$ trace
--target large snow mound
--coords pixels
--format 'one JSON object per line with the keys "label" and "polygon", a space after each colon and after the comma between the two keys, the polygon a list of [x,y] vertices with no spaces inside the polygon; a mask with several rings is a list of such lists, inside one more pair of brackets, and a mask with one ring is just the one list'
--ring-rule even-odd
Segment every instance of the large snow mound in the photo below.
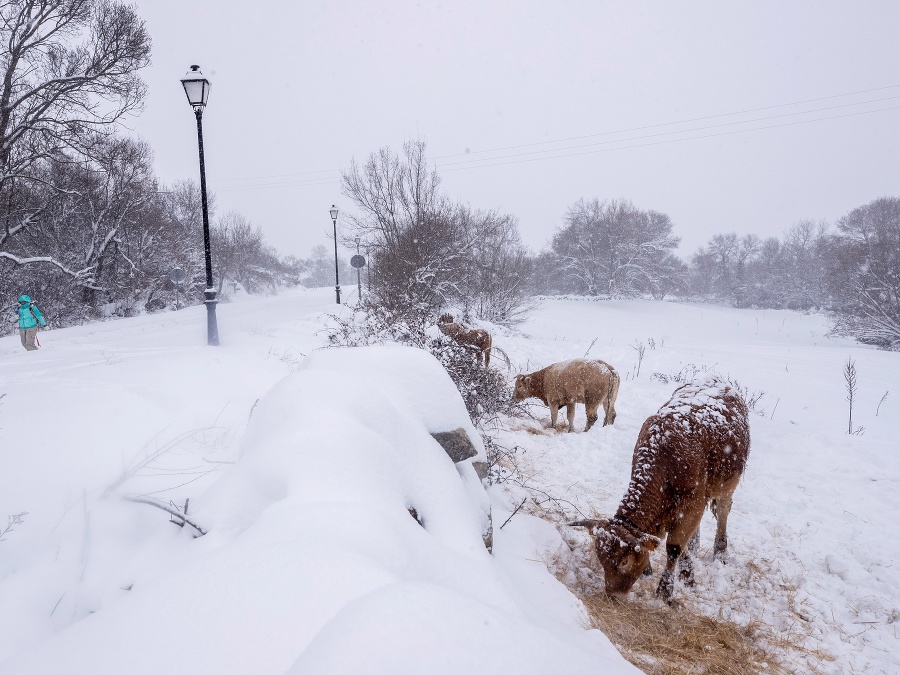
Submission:
{"label": "large snow mound", "polygon": [[[525,582],[487,552],[482,541],[487,500],[468,461],[455,466],[429,433],[463,427],[484,453],[457,392],[438,362],[421,350],[391,346],[315,351],[298,371],[277,383],[253,408],[236,463],[191,504],[190,515],[209,532],[194,540],[190,528],[165,528],[165,520],[123,566],[109,570],[111,588],[93,612],[0,665],[2,673],[393,673],[491,673],[513,668],[520,673],[635,673],[599,632],[579,629],[578,604],[545,569]],[[550,587],[552,611],[536,614],[530,588]],[[113,501],[122,510],[147,508]],[[422,525],[409,514],[414,507]]]}

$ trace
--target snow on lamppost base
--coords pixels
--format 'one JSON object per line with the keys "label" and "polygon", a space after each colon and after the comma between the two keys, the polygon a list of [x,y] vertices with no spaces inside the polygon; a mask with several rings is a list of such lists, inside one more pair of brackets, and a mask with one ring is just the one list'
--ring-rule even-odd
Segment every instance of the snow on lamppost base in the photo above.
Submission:
{"label": "snow on lamppost base", "polygon": [[217,325],[216,310],[216,306],[218,302],[216,289],[208,288],[204,290],[205,301],[207,312],[208,346],[219,346],[219,337]]}

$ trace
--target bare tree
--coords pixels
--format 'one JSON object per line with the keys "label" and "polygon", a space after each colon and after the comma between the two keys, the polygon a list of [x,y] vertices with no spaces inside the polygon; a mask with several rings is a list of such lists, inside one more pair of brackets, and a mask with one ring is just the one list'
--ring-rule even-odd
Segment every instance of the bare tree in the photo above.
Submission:
{"label": "bare tree", "polygon": [[449,202],[440,193],[440,179],[436,171],[429,167],[424,142],[410,141],[404,144],[402,158],[387,147],[371,154],[362,167],[353,160],[350,169],[342,175],[342,189],[353,201],[360,212],[358,216],[351,213],[346,216],[356,236],[360,236],[365,245],[377,251],[383,248],[397,248],[409,230],[419,224],[447,214],[450,210]]}
{"label": "bare tree", "polygon": [[440,191],[440,178],[428,162],[423,142],[407,142],[401,157],[386,147],[371,155],[363,167],[354,162],[342,178],[343,192],[354,201],[359,213],[349,215],[351,240],[358,236],[370,253],[370,290],[381,306],[400,312],[414,311],[424,315],[434,314],[443,306],[458,304],[484,318],[504,323],[516,322],[527,305],[524,268],[526,253],[520,241],[515,218],[494,212],[484,212],[453,204]]}
{"label": "bare tree", "polygon": [[42,192],[42,198],[21,202],[15,194],[31,184],[49,184],[44,166],[49,159],[58,159],[68,151],[87,152],[125,116],[139,110],[146,88],[136,73],[149,63],[151,40],[134,8],[111,0],[1,0],[0,5],[0,42],[4,47],[0,60],[0,203],[4,224],[0,237],[0,257],[19,265],[49,263],[78,280],[85,276],[38,250],[16,255],[9,250],[8,243],[23,234],[49,204],[56,191]]}
{"label": "bare tree", "polygon": [[219,290],[220,294],[227,278],[242,285],[250,293],[274,289],[277,282],[278,262],[276,253],[265,242],[264,236],[259,226],[253,226],[245,216],[236,212],[228,212],[215,226],[211,234],[214,258],[219,280]]}
{"label": "bare tree", "polygon": [[603,202],[595,198],[588,201],[580,200],[570,208],[566,216],[565,225],[556,232],[550,246],[574,286],[573,291],[590,295],[629,296],[644,291],[657,292],[671,280],[678,267],[670,258],[679,241],[672,233],[672,223],[667,215],[654,211],[641,211],[628,201],[615,201]]}

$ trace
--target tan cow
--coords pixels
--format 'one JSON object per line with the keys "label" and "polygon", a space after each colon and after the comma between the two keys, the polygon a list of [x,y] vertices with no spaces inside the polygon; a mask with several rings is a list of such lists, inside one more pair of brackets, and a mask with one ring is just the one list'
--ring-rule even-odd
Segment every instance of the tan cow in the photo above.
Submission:
{"label": "tan cow", "polygon": [[708,503],[718,521],[713,556],[721,555],[727,548],[727,520],[732,504],[732,497],[746,465],[750,443],[747,405],[733,386],[715,375],[706,380],[681,386],[666,405],[644,422],[635,446],[629,487],[613,518],[606,520],[583,520],[570,525],[587,527],[595,539],[596,552],[604,569],[606,592],[613,596],[625,596],[643,571],[650,574],[649,555],[666,536],[667,563],[657,588],[657,594],[671,604],[674,594],[674,571],[678,562],[679,576],[689,585],[693,584],[692,562],[686,548],[697,531]]}
{"label": "tan cow", "polygon": [[443,314],[439,319],[437,325],[440,331],[452,338],[458,343],[473,350],[476,354],[478,364],[481,365],[483,359],[485,368],[489,368],[492,344],[492,339],[490,333],[483,329],[471,329],[460,323],[454,322],[452,314]]}
{"label": "tan cow", "polygon": [[551,427],[555,429],[559,407],[566,406],[569,433],[574,431],[575,405],[580,402],[585,405],[587,420],[585,431],[589,430],[598,419],[597,410],[602,403],[605,413],[604,426],[613,424],[616,414],[614,406],[620,383],[619,375],[612,366],[602,360],[574,359],[569,361],[553,364],[533,373],[517,375],[515,382],[514,400],[521,401],[534,396],[550,407]]}

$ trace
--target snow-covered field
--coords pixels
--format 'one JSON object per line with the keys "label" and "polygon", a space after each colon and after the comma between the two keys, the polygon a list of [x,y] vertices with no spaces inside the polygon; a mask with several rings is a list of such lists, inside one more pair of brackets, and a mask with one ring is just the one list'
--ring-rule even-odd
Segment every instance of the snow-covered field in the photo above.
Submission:
{"label": "snow-covered field", "polygon": [[[897,515],[900,504],[900,400],[900,354],[873,350],[848,341],[828,339],[825,318],[785,311],[753,311],[665,302],[548,300],[523,328],[526,336],[511,334],[496,340],[519,362],[533,368],[587,353],[616,365],[623,377],[615,424],[583,434],[531,433],[541,425],[530,420],[499,436],[504,447],[519,447],[515,456],[523,476],[551,496],[570,501],[584,513],[613,514],[628,484],[633,446],[643,421],[665,403],[678,383],[662,383],[653,373],[672,374],[707,367],[736,379],[751,392],[765,392],[751,417],[751,451],[747,470],[735,497],[729,522],[729,565],[712,562],[714,521],[708,513],[701,526],[701,546],[693,590],[676,585],[677,600],[710,615],[722,615],[744,623],[751,619],[766,621],[779,632],[812,635],[806,647],[820,647],[836,659],[818,666],[829,672],[900,673],[900,527]],[[853,428],[865,427],[859,435],[849,435],[843,367],[849,356],[855,361],[859,382],[853,417]],[[651,602],[657,575],[638,581],[633,591]],[[513,489],[505,501],[509,509],[529,492]],[[586,534],[566,535],[571,544],[588,543]],[[535,417],[549,425],[548,410],[538,405]],[[653,565],[658,572],[664,564],[664,552],[658,551]],[[638,342],[646,348],[637,378]],[[583,408],[579,406],[576,424],[584,428]],[[562,560],[578,565],[565,548]],[[562,503],[569,516],[578,514]]]}
{"label": "snow-covered field", "polygon": [[[546,570],[545,559],[576,566],[583,536],[521,512],[500,528],[527,490],[511,483],[493,486],[494,556],[481,546],[477,494],[425,432],[467,423],[448,384],[428,363],[384,348],[358,356],[314,351],[323,344],[322,314],[334,310],[332,291],[320,289],[219,305],[221,348],[206,347],[203,307],[41,333],[42,351],[25,353],[16,336],[0,338],[0,516],[28,512],[0,543],[0,673],[563,672],[635,673],[598,631],[587,629],[580,602]],[[664,302],[545,300],[521,331],[495,330],[495,341],[524,369],[586,354],[612,362],[623,376],[615,425],[572,435],[540,429],[549,418],[546,408],[534,407],[537,420],[515,420],[499,437],[533,485],[587,513],[612,514],[628,482],[631,451],[640,425],[678,386],[650,376],[706,367],[737,379],[750,390],[766,392],[751,420],[752,454],[729,521],[729,565],[711,561],[711,522],[706,518],[694,589],[675,588],[678,602],[714,614],[722,607],[736,620],[755,618],[810,634],[836,660],[822,667],[833,672],[900,672],[898,543],[900,395],[900,356],[825,337],[824,318],[780,311],[760,312]],[[126,495],[148,495],[183,506],[208,535],[170,525],[164,511],[121,499]],[[865,432],[849,436],[842,367],[851,355],[860,379],[853,422]],[[635,585],[639,598],[649,597],[655,578]],[[390,370],[401,371],[398,388],[384,385]],[[424,530],[405,511],[413,505],[423,514]],[[638,375],[636,342],[646,349]]]}

